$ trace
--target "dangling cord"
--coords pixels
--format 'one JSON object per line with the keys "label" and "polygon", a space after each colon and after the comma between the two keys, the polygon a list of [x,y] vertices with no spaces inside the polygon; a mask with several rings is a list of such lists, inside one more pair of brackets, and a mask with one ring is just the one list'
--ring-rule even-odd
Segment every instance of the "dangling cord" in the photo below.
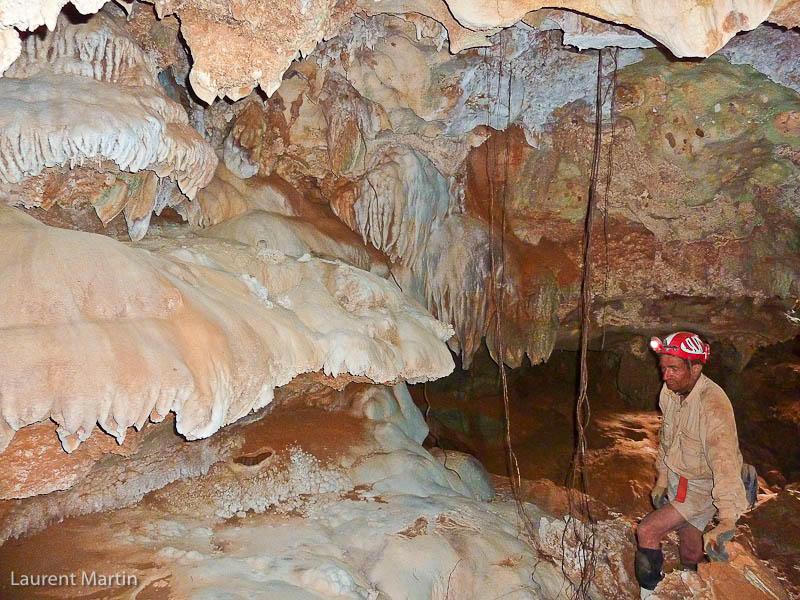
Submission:
{"label": "dangling cord", "polygon": [[[503,326],[505,279],[505,251],[506,207],[510,149],[508,136],[511,119],[513,71],[507,73],[507,115],[504,143],[499,231],[500,235],[499,261],[496,254],[495,232],[495,187],[491,175],[500,169],[490,169],[490,153],[496,168],[498,153],[491,149],[497,150],[496,136],[492,135],[486,142],[485,168],[489,191],[490,245],[490,267],[491,303],[494,308],[495,346],[495,359],[499,367],[504,409],[504,440],[507,466],[513,495],[518,515],[530,540],[535,540],[535,529],[521,497],[521,476],[518,460],[512,444],[510,406],[506,368],[504,361],[506,348],[505,347]],[[497,83],[497,93],[500,97],[505,71],[505,29],[500,34],[500,60]],[[490,123],[488,66],[485,62],[487,77],[487,127]]]}
{"label": "dangling cord", "polygon": [[[589,481],[585,458],[586,448],[586,429],[589,425],[591,414],[588,396],[588,377],[587,354],[591,320],[591,264],[593,217],[595,209],[597,184],[602,146],[602,115],[603,103],[602,84],[603,50],[598,50],[594,141],[587,210],[585,220],[582,275],[580,361],[579,391],[575,412],[576,441],[570,470],[568,496],[569,509],[562,538],[562,556],[566,554],[566,547],[569,542],[577,545],[578,566],[580,573],[578,584],[573,586],[572,599],[589,599],[596,566],[596,526],[589,503]],[[571,540],[566,539],[570,532],[574,535]]]}
{"label": "dangling cord", "polygon": [[608,285],[610,269],[608,238],[608,220],[609,212],[608,201],[613,169],[613,152],[615,137],[615,96],[618,67],[618,58],[619,48],[615,47],[611,55],[613,63],[613,70],[611,80],[603,98],[603,106],[610,93],[610,107],[609,111],[610,125],[610,137],[607,155],[607,166],[603,205],[603,226],[605,259],[604,263],[603,304],[601,320],[602,335],[601,342],[601,350],[605,349],[606,327],[606,311],[608,303]]}

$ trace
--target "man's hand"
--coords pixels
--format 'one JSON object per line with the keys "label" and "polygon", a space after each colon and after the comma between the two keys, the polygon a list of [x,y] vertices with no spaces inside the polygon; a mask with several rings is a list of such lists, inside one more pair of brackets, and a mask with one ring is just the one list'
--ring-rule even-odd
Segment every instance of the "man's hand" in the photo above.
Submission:
{"label": "man's hand", "polygon": [[651,493],[651,498],[653,505],[656,509],[660,508],[668,502],[666,494],[667,493],[667,489],[666,485],[662,485],[657,482]]}
{"label": "man's hand", "polygon": [[703,535],[704,549],[710,560],[717,562],[726,562],[729,558],[729,554],[724,548],[725,543],[733,539],[735,533],[736,525],[734,519],[722,519],[716,527]]}

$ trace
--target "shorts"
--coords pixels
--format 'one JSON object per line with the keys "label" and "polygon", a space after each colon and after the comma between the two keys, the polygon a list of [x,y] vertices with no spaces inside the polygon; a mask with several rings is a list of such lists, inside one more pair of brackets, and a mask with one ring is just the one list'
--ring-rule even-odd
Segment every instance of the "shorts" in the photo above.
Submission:
{"label": "shorts", "polygon": [[713,480],[689,480],[684,502],[677,502],[676,498],[680,476],[669,469],[668,476],[667,496],[672,505],[686,521],[702,532],[714,516],[717,510],[713,503],[712,494]]}

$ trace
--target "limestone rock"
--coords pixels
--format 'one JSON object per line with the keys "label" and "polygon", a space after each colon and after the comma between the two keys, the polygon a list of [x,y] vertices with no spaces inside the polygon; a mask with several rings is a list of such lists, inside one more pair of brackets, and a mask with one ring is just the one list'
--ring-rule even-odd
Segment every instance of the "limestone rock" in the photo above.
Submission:
{"label": "limestone rock", "polygon": [[800,26],[800,4],[795,0],[777,0],[770,18],[770,21],[784,27],[790,28]]}
{"label": "limestone rock", "polygon": [[286,125],[279,110],[271,109],[269,103],[265,108],[260,101],[251,97],[233,123],[230,131],[225,140],[223,155],[227,167],[243,180],[259,173],[266,176],[272,172],[278,157],[282,154],[288,142],[286,134]]}
{"label": "limestone rock", "polygon": [[0,77],[20,54],[21,48],[21,44],[18,33],[12,28],[8,27],[0,27]]}
{"label": "limestone rock", "polygon": [[262,211],[252,211],[203,230],[200,236],[232,240],[248,245],[256,252],[266,254],[272,250],[297,258],[311,255],[341,261],[367,271],[372,270],[372,255],[355,239],[339,239],[322,231],[314,224],[300,218]]}
{"label": "limestone rock", "polygon": [[683,598],[743,600],[747,599],[760,600],[774,599],[781,600],[789,600],[789,597],[781,583],[772,572],[735,542],[730,542],[725,546],[731,555],[730,562],[711,562],[698,565],[698,573],[672,571],[656,588],[655,593],[650,596],[653,600],[662,600]]}
{"label": "limestone rock", "polygon": [[[611,176],[603,159],[598,181],[610,181],[608,192],[602,192],[609,209],[597,213],[593,261],[597,328],[640,322],[649,331],[699,328],[709,338],[735,346],[740,355],[734,367],[740,369],[757,346],[792,338],[796,330],[787,314],[797,292],[792,289],[798,264],[791,249],[795,234],[768,216],[774,208],[789,222],[796,221],[795,203],[790,201],[800,181],[793,158],[798,139],[790,131],[798,95],[748,68],[733,66],[716,57],[696,65],[665,62],[655,54],[618,71]],[[594,124],[580,104],[567,105],[544,144],[538,149],[512,130],[494,135],[487,143],[507,160],[506,217],[515,236],[532,247],[557,277],[566,300],[560,304],[561,344],[566,344],[568,324],[578,317],[570,298],[576,298],[588,176]],[[487,176],[471,164],[466,187],[467,209],[476,212],[486,205]],[[732,157],[744,146],[749,147],[747,166]],[[605,144],[611,144],[611,129],[604,130]],[[753,253],[768,258],[752,261]],[[736,334],[728,327],[735,322]]]}
{"label": "limestone rock", "polygon": [[[120,95],[119,88],[114,85],[83,78],[58,75],[39,75],[26,79],[2,78],[3,97],[2,114],[3,144],[10,150],[4,154],[0,174],[3,183],[18,183],[27,177],[38,175],[44,168],[92,160],[112,160],[121,170],[134,171],[149,169],[166,176],[174,177],[187,195],[193,196],[209,179],[208,170],[216,164],[216,159],[202,140],[186,123],[182,109],[154,90],[132,88],[126,96]],[[82,109],[90,100],[99,104],[92,115]],[[41,114],[40,121],[22,115]],[[36,152],[26,152],[29,147],[41,149]],[[52,121],[59,125],[54,130]]]}
{"label": "limestone rock", "polygon": [[[196,194],[211,178],[218,159],[208,144],[189,124],[185,110],[162,92],[151,60],[111,15],[102,12],[82,24],[73,24],[62,15],[54,32],[26,37],[22,54],[0,80],[3,99],[0,108],[3,152],[0,156],[0,180],[12,204],[36,207],[55,201],[67,207],[78,201],[90,201],[104,225],[124,211],[131,239],[139,239],[146,233],[152,211],[159,212],[156,175],[176,181],[185,197],[171,203],[177,205]],[[98,171],[98,175],[77,180],[62,169],[79,165]],[[79,190],[69,202],[60,193],[64,186]],[[132,175],[147,170],[151,175]]]}
{"label": "limestone rock", "polygon": [[800,591],[800,576],[795,568],[800,557],[800,485],[794,483],[777,493],[769,496],[758,503],[756,507],[742,517],[742,523],[748,527],[753,546],[761,560],[768,560],[771,566],[776,569],[787,585],[790,597],[795,597]]}
{"label": "limestone rock", "polygon": [[[182,33],[193,55],[193,65],[190,75],[193,90],[205,103],[226,96],[234,100],[244,97],[256,86],[261,86],[270,96],[279,85],[281,77],[296,57],[309,54],[320,40],[331,38],[352,16],[357,7],[348,2],[298,0],[292,3],[261,4],[244,0],[228,0],[221,4],[192,0],[153,0],[158,17],[178,15]],[[659,41],[677,56],[710,56],[738,32],[752,29],[768,18],[775,3],[767,0],[697,2],[689,4],[664,5],[657,11],[644,8],[634,1],[614,2],[603,0],[571,0],[557,7],[584,14],[600,20],[630,26]],[[544,7],[539,1],[519,2],[510,0],[499,4],[454,1],[423,3],[406,0],[380,3],[363,0],[358,7],[368,14],[386,13],[403,15],[413,21],[417,14],[435,19],[447,29],[452,51],[489,45],[488,36],[523,19],[527,13]],[[44,23],[52,30],[64,2],[33,2],[24,5],[7,0],[0,7],[0,26],[4,30],[6,65],[16,57],[20,47],[11,39],[14,27],[20,30],[32,30]],[[797,24],[796,2],[783,0],[775,6],[774,21],[785,26]],[[82,0],[74,6],[85,15],[99,10],[103,3],[96,0]],[[271,40],[268,45],[252,44],[253,39]],[[568,24],[565,29],[569,32],[575,29]]]}
{"label": "limestone rock", "polygon": [[[577,578],[575,555],[562,556],[561,543],[564,522],[525,502],[524,509],[536,525],[529,537],[518,533],[519,507],[509,500],[489,503],[471,499],[465,487],[415,441],[419,412],[400,399],[402,388],[331,392],[316,400],[329,408],[305,405],[302,399],[237,428],[240,448],[201,475],[166,486],[138,506],[106,512],[52,526],[40,535],[5,546],[0,581],[0,592],[6,592],[7,570],[18,567],[21,554],[46,536],[50,540],[70,539],[70,544],[53,544],[61,564],[71,569],[75,559],[101,535],[114,541],[95,554],[98,573],[109,564],[136,576],[142,591],[182,596],[227,593],[283,594],[293,597],[333,598],[347,596],[366,598],[438,597],[483,598],[505,593],[556,598]],[[629,523],[617,520],[599,523],[597,574],[592,597],[634,598],[635,585],[624,565],[632,551]]]}
{"label": "limestone rock", "polygon": [[194,204],[187,211],[187,219],[190,224],[202,228],[218,224],[253,210],[259,210],[289,216],[297,216],[305,212],[299,208],[304,204],[301,193],[279,177],[265,178],[257,177],[242,179],[230,170],[221,161],[216,170],[214,176],[206,187],[199,191]]}
{"label": "limestone rock", "polygon": [[[218,96],[237,100],[249,94],[254,87],[260,86],[270,97],[280,84],[282,75],[297,56],[309,54],[320,40],[333,34],[350,17],[346,3],[341,8],[337,3],[327,0],[303,0],[265,3],[250,1],[231,0],[220,5],[206,2],[156,0],[155,4],[158,15],[177,14],[181,23],[181,31],[192,53],[193,63],[190,78],[193,91],[205,102],[210,103]],[[252,40],[270,40],[264,44],[254,44]],[[221,10],[226,14],[224,19],[216,18]]]}
{"label": "limestone rock", "polygon": [[4,452],[0,454],[0,466],[6,474],[0,486],[0,499],[22,498],[72,487],[86,475],[103,454],[130,455],[140,448],[147,429],[127,436],[125,442],[119,446],[111,436],[95,436],[70,455],[66,455],[53,433],[51,424],[41,422],[21,429]]}
{"label": "limestone rock", "polygon": [[431,448],[431,454],[439,460],[449,472],[453,472],[468,488],[473,498],[485,501],[491,500],[495,494],[489,474],[477,458],[465,453],[451,450],[443,450],[439,448]]}
{"label": "limestone rock", "polygon": [[76,75],[93,80],[124,85],[158,87],[154,64],[151,57],[144,52],[110,13],[101,12],[82,23],[75,23],[65,13],[59,16],[54,30],[43,35],[26,36],[21,55],[5,73],[5,77],[24,79],[32,77],[44,71],[50,73],[62,75]]}
{"label": "limestone rock", "polygon": [[524,22],[539,30],[560,29],[564,34],[562,39],[564,44],[581,49],[614,47],[621,48],[649,48],[657,46],[654,42],[633,29],[625,26],[616,25],[588,17],[580,13],[557,9],[545,9],[534,10],[523,18]]}
{"label": "limestone rock", "polygon": [[[235,456],[244,442],[238,432],[224,431],[212,437],[189,444],[175,432],[174,421],[168,417],[164,422],[149,426],[134,435],[135,443],[125,443],[116,451],[107,451],[107,442],[115,443],[108,435],[95,436],[71,455],[65,454],[57,444],[45,441],[45,450],[26,457],[32,471],[23,488],[17,490],[14,495],[17,499],[0,501],[0,544],[11,538],[33,533],[63,519],[136,504],[148,493],[182,478],[199,476],[207,472],[212,465]],[[29,437],[25,427],[17,436],[28,441],[44,433],[44,427],[39,424],[29,427],[40,432]],[[4,465],[13,465],[14,458],[2,453],[0,460]],[[10,450],[21,445],[15,437]],[[52,441],[52,428],[47,428]]]}
{"label": "limestone rock", "polygon": [[[753,0],[742,2],[731,0],[718,0],[714,2],[676,5],[662,4],[656,9],[650,5],[646,7],[635,0],[617,2],[601,0],[573,0],[563,3],[560,7],[597,17],[602,20],[629,25],[662,43],[677,57],[696,56],[709,56],[721,47],[738,31],[752,29],[768,18],[774,3],[769,0]],[[527,12],[551,5],[536,1],[520,2],[516,0],[507,0],[493,4],[474,3],[463,0],[448,0],[447,4],[456,19],[463,25],[472,29],[493,26],[509,26],[521,19]]]}
{"label": "limestone rock", "polygon": [[393,261],[409,265],[415,262],[426,245],[432,229],[440,223],[448,211],[450,200],[446,182],[429,160],[410,149],[396,149],[388,152],[381,157],[381,162],[372,166],[369,173],[361,182],[359,193],[352,205],[340,205],[335,202],[331,205],[339,217],[354,230],[362,234],[365,243],[369,242]]}
{"label": "limestone rock", "polygon": [[[70,452],[90,436],[96,423],[122,443],[131,424],[140,429],[148,419],[158,421],[175,411],[177,430],[189,439],[200,439],[273,400],[273,390],[301,373],[321,370],[334,376],[345,372],[379,381],[420,381],[449,373],[454,364],[443,342],[453,331],[404,299],[396,288],[381,278],[342,263],[309,257],[293,258],[275,250],[257,255],[241,244],[188,237],[150,240],[148,249],[127,247],[105,237],[46,227],[15,209],[0,207],[6,250],[2,257],[2,288],[21,292],[3,295],[0,328],[3,344],[16,351],[3,354],[0,432],[4,449],[17,429],[48,418],[55,420],[63,447]],[[36,371],[45,374],[35,380],[23,374]],[[94,357],[88,372],[84,362],[87,356]]]}
{"label": "limestone rock", "polygon": [[456,54],[467,48],[487,47],[491,45],[490,36],[498,32],[499,28],[474,29],[462,26],[453,16],[444,2],[425,2],[421,0],[382,0],[378,3],[371,0],[360,0],[359,7],[370,15],[385,14],[402,15],[404,19],[414,23],[418,33],[418,38],[425,34],[429,37],[439,37],[440,32],[446,37],[451,53]]}
{"label": "limestone rock", "polygon": [[[61,10],[67,2],[62,0],[19,3],[11,0],[6,0],[0,6],[0,24],[17,28],[21,31],[37,29],[40,25],[45,25],[51,30],[55,27],[56,21]],[[79,12],[85,15],[97,12],[105,4],[104,0],[78,0],[72,3]]]}
{"label": "limestone rock", "polygon": [[737,35],[718,53],[728,58],[732,64],[747,64],[768,77],[773,81],[800,93],[800,67],[795,59],[800,51],[800,33],[797,29],[783,30],[773,26],[763,25],[750,32]]}

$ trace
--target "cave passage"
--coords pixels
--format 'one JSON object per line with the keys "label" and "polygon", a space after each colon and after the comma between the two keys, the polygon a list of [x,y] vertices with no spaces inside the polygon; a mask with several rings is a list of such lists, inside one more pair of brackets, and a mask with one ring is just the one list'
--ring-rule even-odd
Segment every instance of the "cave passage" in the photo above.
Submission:
{"label": "cave passage", "polygon": [[[800,598],[800,59],[800,1],[667,0],[654,9],[637,2],[599,0],[542,8],[539,3],[265,0],[0,1],[0,599],[56,598],[376,600],[529,599],[776,600]],[[749,508],[742,473],[756,499]]]}

